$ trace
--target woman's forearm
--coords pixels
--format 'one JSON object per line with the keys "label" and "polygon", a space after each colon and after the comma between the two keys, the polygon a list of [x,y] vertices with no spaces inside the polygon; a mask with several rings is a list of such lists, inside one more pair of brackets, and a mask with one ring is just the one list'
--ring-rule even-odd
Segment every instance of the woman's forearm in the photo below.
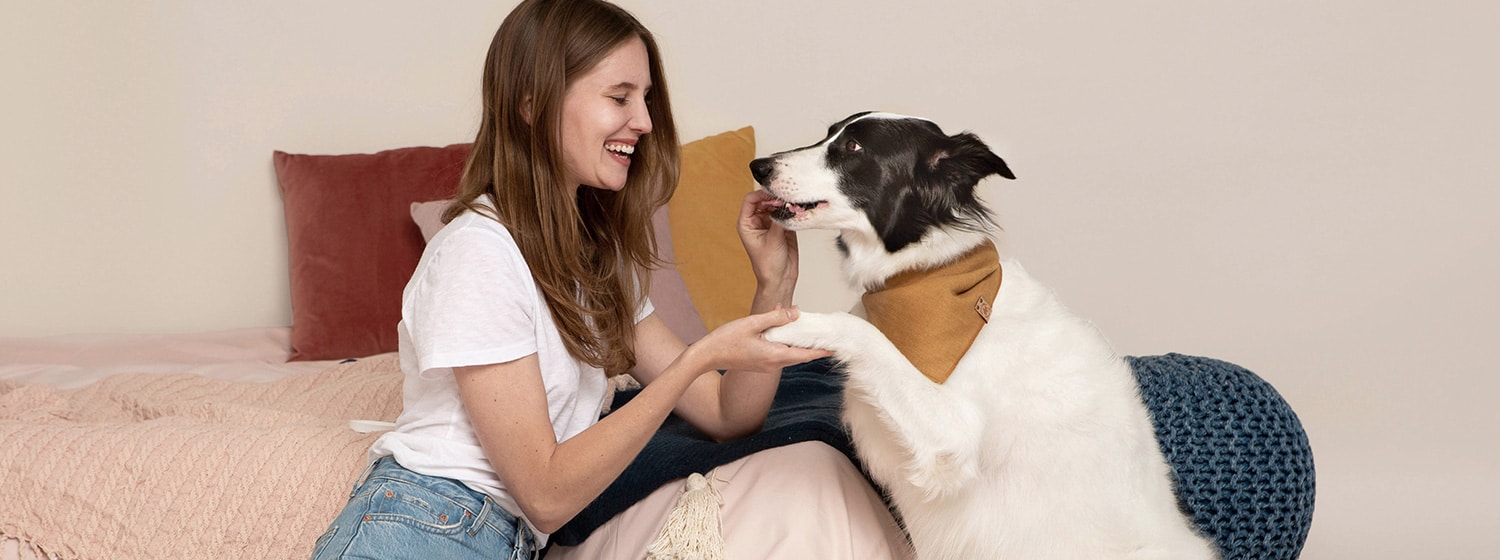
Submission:
{"label": "woman's forearm", "polygon": [[780,372],[753,372],[738,370],[730,370],[722,376],[719,392],[721,420],[725,430],[716,437],[721,441],[741,438],[759,431],[763,426],[780,381]]}
{"label": "woman's forearm", "polygon": [[758,284],[751,305],[750,313],[755,314],[767,312],[777,308],[791,308],[793,304],[794,282],[790,284],[781,283]]}
{"label": "woman's forearm", "polygon": [[522,501],[517,491],[517,498],[527,510],[527,517],[541,530],[552,533],[575,516],[602,493],[624,470],[646,445],[691,382],[687,375],[664,375],[629,402],[579,434],[557,445],[539,479],[534,484],[539,493],[531,499]]}
{"label": "woman's forearm", "polygon": [[706,366],[685,356],[641,391],[637,397],[587,429],[562,442],[557,441],[547,413],[546,396],[536,364],[535,354],[514,362],[466,368],[456,372],[466,409],[488,459],[526,516],[540,530],[550,533],[563,525],[596,498],[623,471],[646,444],[698,375],[692,369]]}
{"label": "woman's forearm", "polygon": [[[780,378],[779,370],[775,372],[755,372],[729,369],[722,377],[719,388],[719,406],[721,421],[725,428],[724,432],[717,437],[720,441],[744,437],[761,430],[779,384]],[[758,282],[750,310],[751,314],[764,313],[778,308],[791,309],[794,281],[788,282]]]}

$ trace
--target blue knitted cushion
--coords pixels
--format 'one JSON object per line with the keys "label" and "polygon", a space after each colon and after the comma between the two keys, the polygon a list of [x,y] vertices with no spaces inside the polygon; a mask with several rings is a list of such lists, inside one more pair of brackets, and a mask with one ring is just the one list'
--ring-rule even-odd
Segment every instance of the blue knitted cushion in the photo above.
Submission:
{"label": "blue knitted cushion", "polygon": [[1224,559],[1294,559],[1299,555],[1311,525],[1315,491],[1313,458],[1307,436],[1294,412],[1269,383],[1247,370],[1227,362],[1175,353],[1157,356],[1129,357],[1163,452],[1173,470],[1180,507],[1219,548]]}

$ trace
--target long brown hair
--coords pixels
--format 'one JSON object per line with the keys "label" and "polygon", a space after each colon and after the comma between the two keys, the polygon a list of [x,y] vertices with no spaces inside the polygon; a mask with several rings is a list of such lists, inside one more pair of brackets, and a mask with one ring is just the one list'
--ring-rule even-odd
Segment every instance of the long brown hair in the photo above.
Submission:
{"label": "long brown hair", "polygon": [[[655,256],[657,243],[651,224],[651,213],[670,199],[678,180],[679,146],[657,45],[651,33],[624,9],[598,0],[525,0],[508,15],[492,40],[483,75],[483,115],[454,203],[444,214],[445,223],[466,210],[481,212],[507,226],[525,258],[571,355],[612,375],[634,367],[635,311],[649,290],[649,270],[661,265]],[[567,189],[560,137],[563,98],[567,87],[618,47],[634,37],[642,40],[647,48],[652,87],[648,109],[653,131],[639,139],[625,186],[619,192],[579,187],[575,198]],[[485,194],[494,199],[496,215],[476,203]],[[522,114],[522,106],[529,98],[530,125]]]}

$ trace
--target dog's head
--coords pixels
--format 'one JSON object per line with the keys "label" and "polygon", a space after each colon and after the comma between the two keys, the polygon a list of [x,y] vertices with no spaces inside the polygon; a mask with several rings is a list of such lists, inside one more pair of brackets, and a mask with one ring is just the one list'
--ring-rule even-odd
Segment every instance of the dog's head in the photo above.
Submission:
{"label": "dog's head", "polygon": [[865,112],[853,115],[831,126],[825,138],[816,144],[754,160],[749,167],[759,186],[779,199],[771,217],[790,230],[831,229],[877,238],[890,254],[924,238],[932,229],[947,228],[975,231],[994,227],[988,211],[974,194],[977,184],[992,173],[1014,180],[1010,167],[976,136],[968,132],[949,136],[930,120],[886,113]]}

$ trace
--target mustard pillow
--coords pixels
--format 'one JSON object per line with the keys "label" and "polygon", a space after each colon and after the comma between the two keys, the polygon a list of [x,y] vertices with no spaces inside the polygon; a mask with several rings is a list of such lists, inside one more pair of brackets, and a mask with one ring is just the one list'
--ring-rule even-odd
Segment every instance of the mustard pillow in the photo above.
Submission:
{"label": "mustard pillow", "polygon": [[682,169],[678,187],[667,207],[676,267],[707,330],[748,314],[756,285],[749,260],[738,237],[736,225],[744,195],[755,187],[748,164],[756,157],[753,126],[688,142],[682,146]]}

